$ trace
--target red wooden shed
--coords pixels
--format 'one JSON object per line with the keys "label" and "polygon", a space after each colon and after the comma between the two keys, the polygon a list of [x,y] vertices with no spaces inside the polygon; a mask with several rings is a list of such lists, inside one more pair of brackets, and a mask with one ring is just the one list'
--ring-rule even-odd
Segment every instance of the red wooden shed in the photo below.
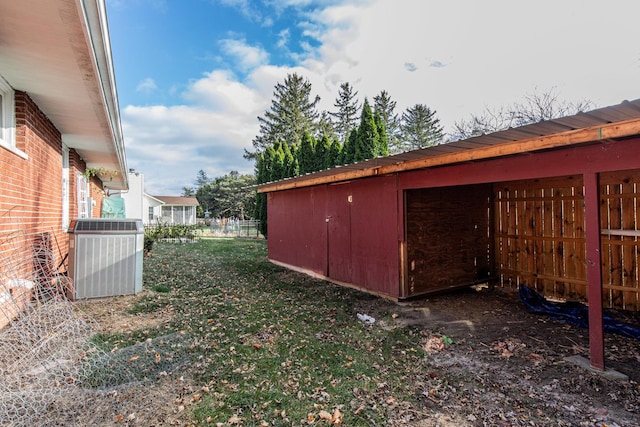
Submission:
{"label": "red wooden shed", "polygon": [[268,193],[268,254],[272,262],[328,280],[396,300],[492,280],[507,288],[524,284],[549,297],[587,302],[589,306],[592,367],[604,369],[602,306],[640,311],[639,263],[640,248],[640,99],[579,114],[485,135],[261,185],[258,191]]}

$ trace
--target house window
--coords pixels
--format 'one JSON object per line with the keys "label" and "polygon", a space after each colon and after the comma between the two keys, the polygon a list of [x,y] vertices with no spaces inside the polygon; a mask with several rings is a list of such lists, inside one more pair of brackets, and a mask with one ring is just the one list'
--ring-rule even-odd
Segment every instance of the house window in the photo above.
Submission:
{"label": "house window", "polygon": [[183,207],[181,206],[174,206],[172,215],[173,223],[178,224],[184,224],[184,216]]}
{"label": "house window", "polygon": [[91,214],[91,199],[89,195],[89,184],[87,179],[82,173],[77,173],[76,177],[77,187],[77,198],[78,218],[90,218]]}
{"label": "house window", "polygon": [[162,206],[161,213],[162,218],[163,222],[171,224],[173,223],[172,211],[172,207],[170,206]]}
{"label": "house window", "polygon": [[148,218],[149,222],[152,222],[154,219],[154,209],[153,207],[149,207],[148,210]]}
{"label": "house window", "polygon": [[0,76],[0,145],[26,158],[26,155],[21,150],[16,149],[15,130],[15,113],[14,92],[10,85]]}

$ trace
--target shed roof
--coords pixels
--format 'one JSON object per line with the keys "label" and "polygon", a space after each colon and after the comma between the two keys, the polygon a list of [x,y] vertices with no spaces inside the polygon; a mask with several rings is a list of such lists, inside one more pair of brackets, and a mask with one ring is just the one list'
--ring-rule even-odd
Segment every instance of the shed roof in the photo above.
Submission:
{"label": "shed roof", "polygon": [[554,149],[573,145],[595,143],[632,136],[640,134],[640,98],[632,101],[624,101],[620,104],[579,113],[575,115],[540,122],[426,148],[337,167],[296,177],[259,185],[257,191],[262,193],[350,180],[364,177],[452,164],[529,153],[535,151]]}
{"label": "shed roof", "polygon": [[151,196],[156,199],[162,201],[166,205],[195,206],[199,205],[197,198],[193,197],[171,196]]}

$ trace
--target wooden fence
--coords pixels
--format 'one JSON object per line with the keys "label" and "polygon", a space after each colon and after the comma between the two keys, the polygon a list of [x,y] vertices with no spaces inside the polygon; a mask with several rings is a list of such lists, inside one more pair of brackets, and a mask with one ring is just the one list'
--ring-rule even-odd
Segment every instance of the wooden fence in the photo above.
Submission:
{"label": "wooden fence", "polygon": [[[534,288],[547,297],[563,300],[587,301],[586,261],[586,244],[584,228],[584,198],[582,176],[568,176],[559,178],[508,182],[495,184],[494,189],[496,262],[503,286],[516,287],[522,283]],[[636,311],[640,310],[640,288],[638,278],[640,209],[640,170],[601,174],[601,213],[603,280],[603,300],[606,307]]]}

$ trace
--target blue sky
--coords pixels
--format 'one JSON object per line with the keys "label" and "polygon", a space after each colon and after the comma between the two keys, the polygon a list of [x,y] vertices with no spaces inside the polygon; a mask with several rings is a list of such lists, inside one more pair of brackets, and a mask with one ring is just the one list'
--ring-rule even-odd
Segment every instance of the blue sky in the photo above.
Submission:
{"label": "blue sky", "polygon": [[145,175],[146,191],[153,195],[180,195],[183,186],[192,186],[198,170],[203,169],[213,178],[234,170],[251,174],[254,165],[241,156],[259,130],[257,116],[262,116],[271,103],[274,85],[294,71],[311,81],[314,93],[321,97],[320,109],[332,111],[341,82],[351,82],[362,101],[386,90],[397,103],[397,114],[420,102],[434,109],[448,132],[455,122],[487,108],[496,108],[522,100],[526,94],[553,90],[565,101],[590,100],[598,106],[614,105],[625,99],[640,99],[640,27],[636,22],[640,12],[638,0],[613,0],[605,4],[594,0],[541,0],[534,2],[503,0],[260,0],[107,0],[108,19],[128,165]]}

